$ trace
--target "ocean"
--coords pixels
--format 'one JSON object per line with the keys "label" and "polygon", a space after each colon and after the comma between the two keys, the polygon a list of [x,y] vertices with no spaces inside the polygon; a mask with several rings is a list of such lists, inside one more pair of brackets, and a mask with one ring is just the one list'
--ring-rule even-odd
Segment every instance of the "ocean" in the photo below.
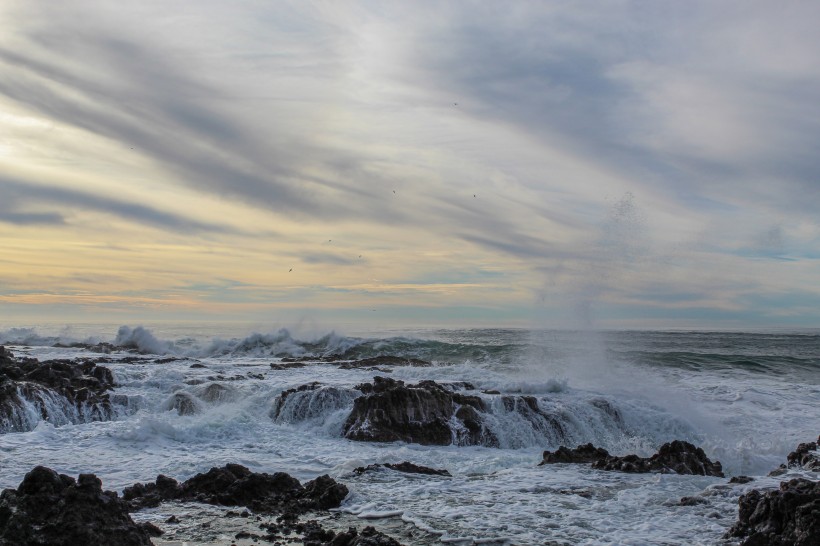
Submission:
{"label": "ocean", "polygon": [[[303,481],[327,473],[351,489],[339,512],[345,524],[375,524],[396,532],[404,544],[723,544],[722,536],[737,519],[737,497],[751,489],[773,488],[789,476],[767,477],[799,443],[816,440],[820,425],[820,331],[718,332],[694,331],[552,331],[517,329],[427,329],[338,333],[256,329],[258,334],[240,325],[187,325],[4,328],[0,333],[0,343],[16,355],[41,359],[104,359],[116,379],[114,419],[103,421],[53,403],[46,420],[33,404],[13,420],[0,421],[0,488],[16,487],[34,465],[45,465],[65,474],[95,473],[111,491],[164,474],[181,480],[225,463],[239,463],[259,472],[286,472]],[[424,380],[457,384],[483,399],[489,409],[482,420],[494,440],[486,445],[467,445],[454,430],[452,446],[426,446],[404,442],[377,443],[348,440],[342,435],[345,421],[359,392],[352,387],[372,381],[376,375],[414,383]],[[727,478],[665,474],[632,474],[592,469],[588,464],[539,465],[543,451],[590,442],[615,454],[651,455],[665,442],[678,439],[693,443],[722,464]],[[154,541],[157,545],[230,544],[236,530],[220,519],[215,507],[159,507],[134,516],[162,525],[170,513],[184,513],[200,527],[183,526]],[[451,477],[408,474],[386,469],[356,474],[357,467],[406,461],[450,472]],[[383,366],[347,369],[342,363],[385,355],[418,359],[430,365]],[[275,411],[281,392],[316,381],[319,385],[289,398]],[[521,411],[516,400],[535,398],[539,413]],[[728,484],[728,478],[743,475],[755,478],[748,484]],[[794,468],[788,473],[818,480],[818,474]],[[680,498],[694,496],[702,500],[682,506]],[[181,400],[189,404],[190,414],[179,414]]]}

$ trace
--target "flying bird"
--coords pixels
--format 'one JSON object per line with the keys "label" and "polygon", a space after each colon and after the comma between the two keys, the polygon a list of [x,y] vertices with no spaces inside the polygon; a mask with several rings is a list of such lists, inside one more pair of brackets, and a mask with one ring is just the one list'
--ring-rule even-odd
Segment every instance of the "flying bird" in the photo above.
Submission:
{"label": "flying bird", "polygon": [[290,267],[289,272],[292,272],[292,268],[291,269]]}

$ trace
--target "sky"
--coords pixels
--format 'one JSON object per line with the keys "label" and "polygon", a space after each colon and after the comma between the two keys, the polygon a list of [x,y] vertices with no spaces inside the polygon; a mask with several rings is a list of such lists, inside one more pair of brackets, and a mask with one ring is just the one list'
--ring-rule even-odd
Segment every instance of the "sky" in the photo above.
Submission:
{"label": "sky", "polygon": [[66,322],[249,321],[281,325],[303,321],[391,326],[514,326],[636,328],[709,328],[820,327],[820,33],[820,4],[813,2],[702,1],[522,2],[95,1],[41,2],[6,0],[0,4],[0,315],[6,323]]}

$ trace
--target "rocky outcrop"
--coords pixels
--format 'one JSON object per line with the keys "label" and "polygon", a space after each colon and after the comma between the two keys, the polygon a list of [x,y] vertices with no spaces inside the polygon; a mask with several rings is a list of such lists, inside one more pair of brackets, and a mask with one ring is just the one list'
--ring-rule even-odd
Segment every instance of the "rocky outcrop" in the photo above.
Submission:
{"label": "rocky outcrop", "polygon": [[818,445],[820,442],[820,437],[817,442],[800,443],[797,448],[787,456],[787,466],[791,468],[802,468],[806,470],[816,471],[820,471],[820,452],[818,452]]}
{"label": "rocky outcrop", "polygon": [[547,464],[564,463],[591,463],[611,457],[607,450],[593,446],[591,443],[579,446],[574,449],[570,449],[564,446],[560,446],[555,452],[543,451],[543,459],[539,464],[539,466]]}
{"label": "rocky outcrop", "polygon": [[377,376],[372,383],[360,384],[356,388],[365,394],[354,400],[353,409],[343,427],[344,436],[352,440],[384,442],[401,441],[426,445],[493,445],[494,439],[483,423],[479,413],[487,411],[480,397],[453,391],[433,381],[425,381],[412,385],[406,385],[403,381]]}
{"label": "rocky outcrop", "polygon": [[392,463],[376,464],[372,464],[365,467],[357,467],[353,473],[360,474],[373,470],[377,470],[381,468],[387,468],[399,472],[426,475],[434,475],[452,477],[449,471],[445,469],[436,469],[418,465],[405,461],[405,462],[393,464]]}
{"label": "rocky outcrop", "polygon": [[80,544],[91,546],[104,546],[114,544],[125,546],[146,546],[151,544],[150,537],[152,527],[137,525],[128,514],[128,506],[115,492],[103,491],[101,482],[94,474],[80,474],[77,480],[39,465],[27,474],[17,489],[7,489],[0,493],[0,544],[13,545],[35,545],[74,546]]}
{"label": "rocky outcrop", "polygon": [[588,444],[572,449],[562,446],[554,452],[545,451],[540,465],[558,463],[592,463],[592,468],[603,470],[613,470],[634,473],[648,473],[653,472],[716,476],[723,477],[722,466],[720,462],[710,460],[701,449],[688,442],[677,440],[663,445],[656,454],[648,458],[643,458],[633,454],[620,457],[610,455],[606,450]]}
{"label": "rocky outcrop", "polygon": [[296,479],[285,473],[256,473],[241,465],[229,464],[221,468],[211,468],[207,473],[199,474],[180,484],[174,479],[161,475],[152,483],[136,484],[124,490],[123,496],[132,509],[156,506],[163,501],[193,501],[216,505],[235,506],[245,506],[257,512],[274,513],[303,513],[310,510],[337,508],[348,493],[347,487],[324,475],[303,485]]}
{"label": "rocky outcrop", "polygon": [[31,430],[42,419],[57,425],[105,420],[113,418],[113,411],[108,393],[114,386],[114,379],[110,370],[90,360],[53,360],[41,362],[31,358],[17,359],[5,347],[0,347],[0,432],[14,432]]}
{"label": "rocky outcrop", "polygon": [[748,546],[815,546],[820,544],[820,483],[801,478],[780,483],[779,490],[762,493],[754,490],[741,496],[739,500],[738,522],[728,532],[726,538],[743,538],[742,544]]}
{"label": "rocky outcrop", "polygon": [[624,472],[642,473],[651,472],[703,475],[723,477],[722,466],[719,461],[712,462],[705,454],[703,450],[688,442],[677,440],[663,445],[656,454],[648,458],[641,458],[636,455],[628,455],[624,457],[618,457],[610,456],[592,463],[593,468],[604,470],[616,470]]}

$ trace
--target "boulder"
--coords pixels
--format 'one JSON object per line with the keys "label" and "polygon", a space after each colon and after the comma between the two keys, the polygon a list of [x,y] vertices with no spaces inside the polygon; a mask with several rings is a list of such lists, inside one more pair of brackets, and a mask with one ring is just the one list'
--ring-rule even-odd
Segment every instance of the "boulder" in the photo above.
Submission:
{"label": "boulder", "polygon": [[604,449],[595,447],[590,443],[571,449],[561,445],[555,452],[545,451],[540,465],[559,463],[592,463],[593,468],[603,470],[614,470],[635,473],[646,473],[653,472],[704,475],[723,477],[722,467],[719,461],[712,462],[701,449],[688,442],[678,440],[662,445],[658,453],[646,459],[634,454],[623,456],[612,456]]}
{"label": "boulder", "polygon": [[456,392],[436,382],[427,380],[414,385],[407,385],[402,381],[376,376],[373,382],[356,386],[364,395],[355,399],[353,409],[343,427],[344,436],[352,440],[384,442],[401,441],[426,445],[491,445],[495,439],[482,424],[479,413],[487,411],[481,398]]}
{"label": "boulder", "polygon": [[779,490],[762,493],[756,489],[739,497],[738,522],[730,529],[725,538],[742,538],[744,546],[817,546],[820,542],[820,482],[797,478],[780,484]]}
{"label": "boulder", "polygon": [[229,464],[220,468],[211,468],[208,472],[199,474],[180,484],[174,480],[163,475],[158,476],[154,483],[136,484],[124,490],[123,497],[132,509],[157,506],[160,502],[173,500],[202,502],[208,504],[230,506],[246,506],[257,512],[274,513],[285,512],[299,514],[311,510],[335,508],[339,506],[348,493],[347,487],[324,475],[303,485],[296,479],[285,473],[256,473],[241,465]]}
{"label": "boulder", "polygon": [[818,452],[818,443],[820,443],[820,437],[817,442],[800,443],[797,448],[787,456],[787,466],[801,468],[813,471],[820,471],[820,452]]}
{"label": "boulder", "polygon": [[372,464],[365,467],[358,467],[354,469],[354,473],[361,474],[365,472],[382,468],[387,468],[398,472],[428,475],[434,475],[452,477],[449,471],[445,469],[436,469],[418,465],[405,461],[405,462],[393,464],[392,463],[376,464]]}
{"label": "boulder", "polygon": [[80,474],[77,480],[39,465],[26,475],[17,489],[7,489],[0,493],[0,544],[70,546],[81,544],[91,546],[105,546],[113,544],[128,546],[151,546],[150,534],[156,530],[135,523],[128,514],[128,506],[115,492],[103,491],[101,482],[94,474]]}
{"label": "boulder", "polygon": [[635,455],[628,455],[623,457],[609,456],[591,463],[593,468],[604,470],[617,470],[625,472],[640,473],[652,472],[703,475],[723,477],[722,466],[719,461],[712,462],[705,454],[703,450],[688,442],[677,440],[664,444],[657,453],[649,458],[642,458]]}
{"label": "boulder", "polygon": [[555,452],[543,451],[543,459],[539,465],[562,463],[592,463],[601,459],[605,459],[611,455],[604,449],[595,447],[590,443],[579,446],[574,449],[570,449],[564,446],[560,446]]}

